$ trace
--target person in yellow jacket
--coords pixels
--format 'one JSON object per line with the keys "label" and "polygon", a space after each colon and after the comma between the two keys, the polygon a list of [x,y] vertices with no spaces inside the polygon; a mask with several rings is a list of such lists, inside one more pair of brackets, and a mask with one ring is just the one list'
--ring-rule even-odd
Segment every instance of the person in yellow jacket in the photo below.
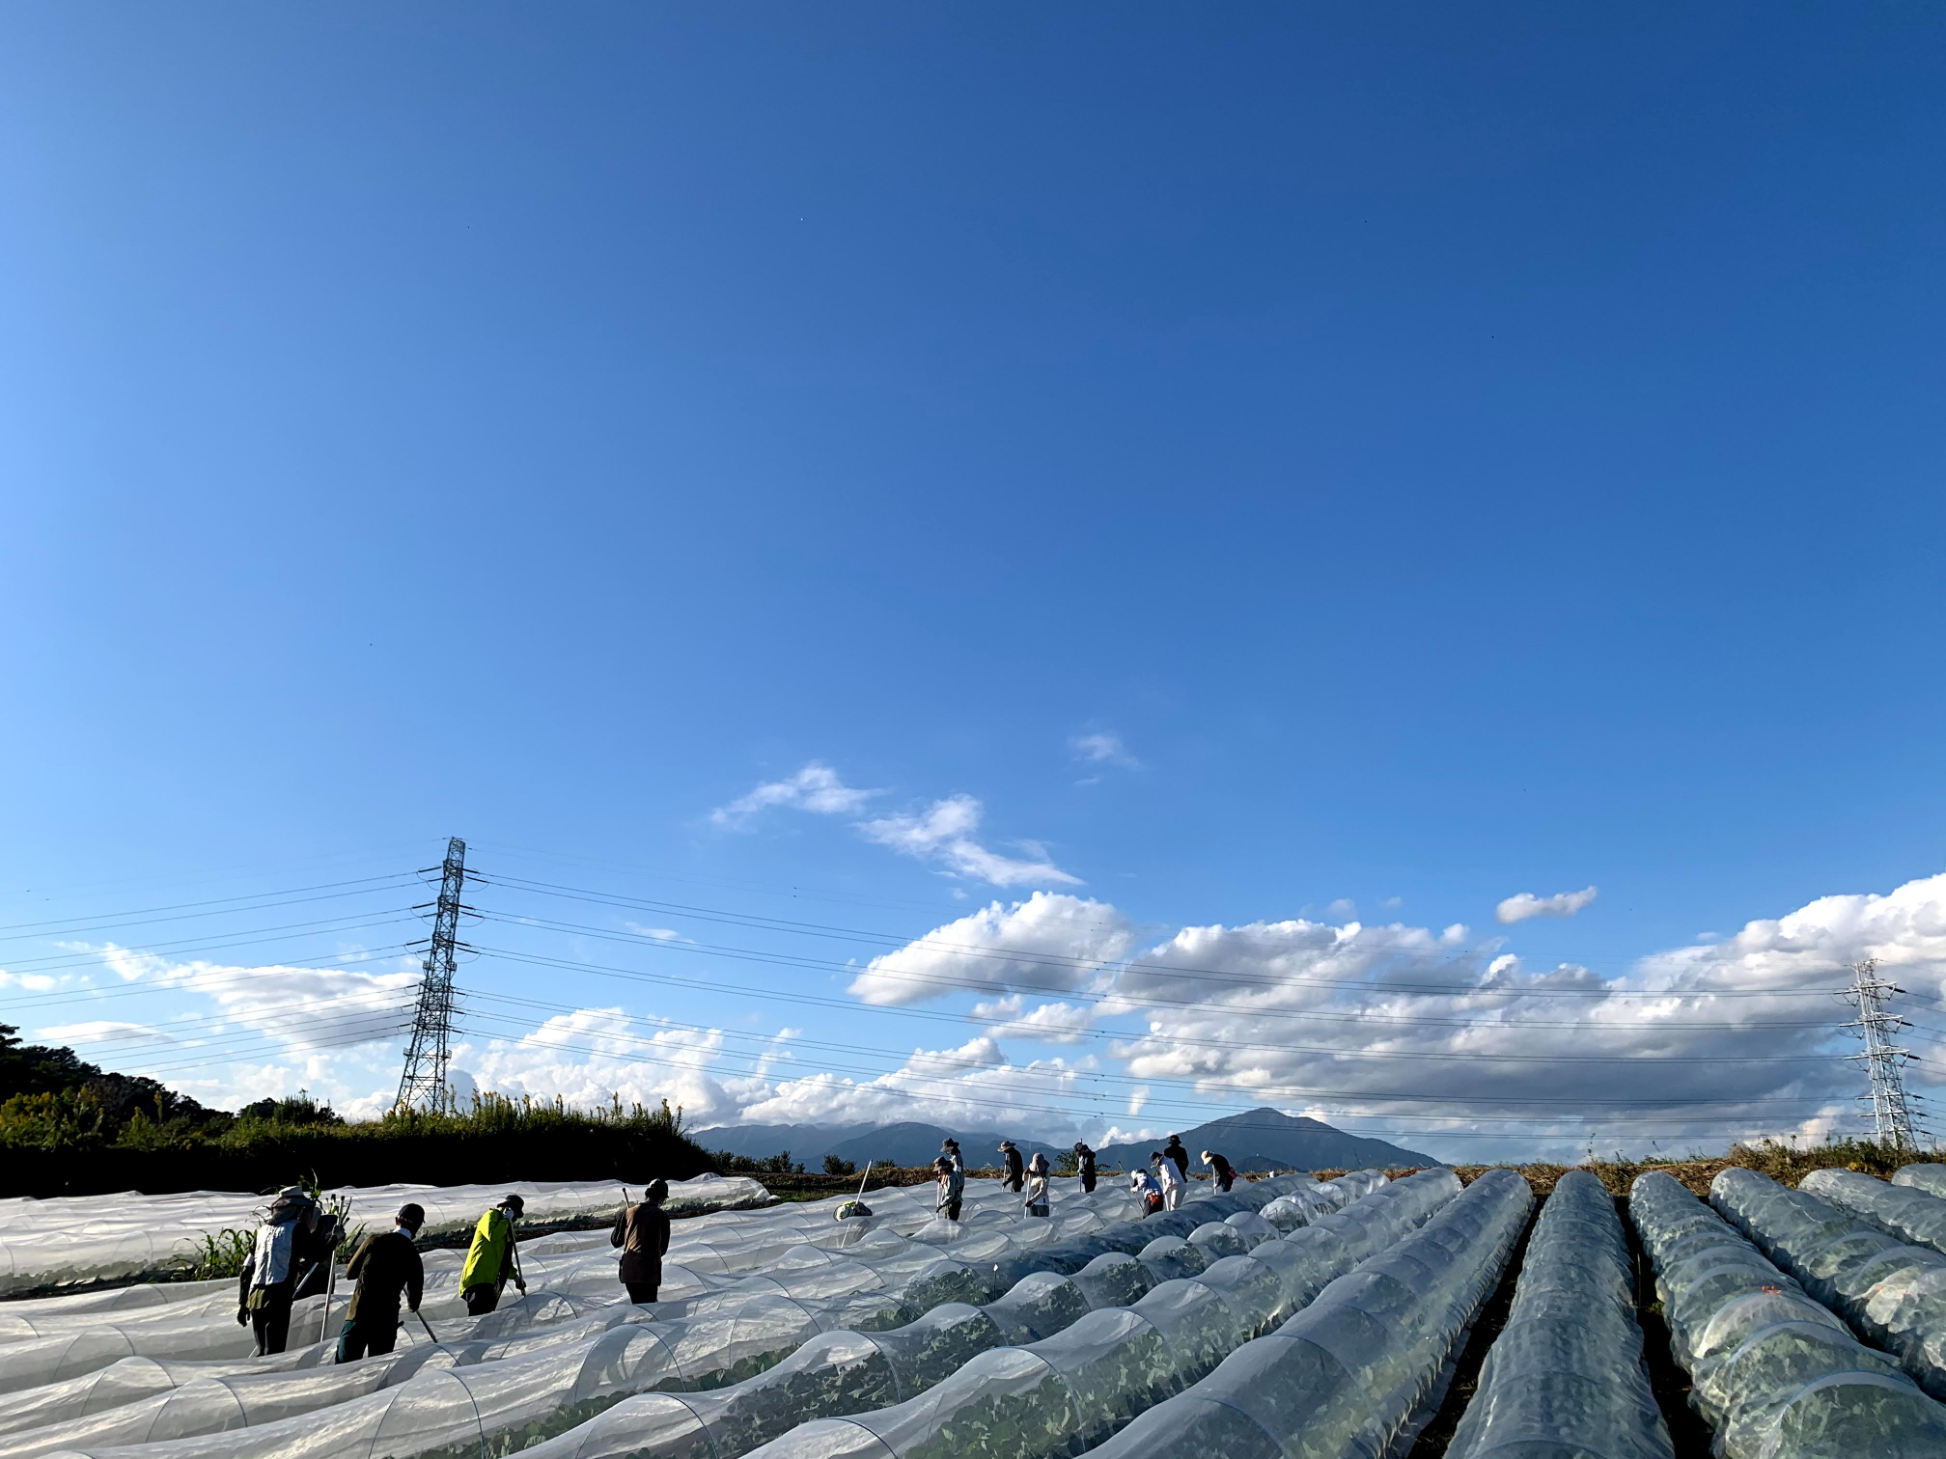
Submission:
{"label": "person in yellow jacket", "polygon": [[527,1290],[519,1271],[515,1242],[515,1228],[524,1211],[524,1202],[518,1194],[509,1194],[498,1204],[484,1213],[476,1226],[460,1280],[460,1294],[469,1314],[477,1316],[495,1310],[502,1291],[510,1278],[522,1294]]}

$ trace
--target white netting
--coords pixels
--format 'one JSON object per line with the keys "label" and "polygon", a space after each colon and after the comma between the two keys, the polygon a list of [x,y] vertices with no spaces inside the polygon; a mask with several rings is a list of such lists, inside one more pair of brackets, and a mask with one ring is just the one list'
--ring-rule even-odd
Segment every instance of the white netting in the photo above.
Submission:
{"label": "white netting", "polygon": [[[786,1408],[760,1382],[749,1386],[748,1400],[761,1401],[772,1432],[791,1430],[756,1452],[766,1459],[797,1459],[841,1453],[981,1459],[1049,1459],[1103,1442],[1138,1415],[1198,1380],[1227,1355],[1306,1305],[1333,1279],[1398,1241],[1459,1193],[1453,1172],[1438,1169],[1384,1187],[1284,1238],[1263,1238],[1248,1252],[1217,1258],[1197,1278],[1168,1280],[1129,1305],[1098,1308],[1041,1341],[984,1352],[921,1393],[887,1407],[842,1390],[814,1395],[811,1407]],[[762,1428],[738,1422],[746,1394],[686,1400],[636,1400],[536,1453],[535,1459],[676,1459],[707,1438],[719,1459],[747,1453],[747,1437]]]}
{"label": "white netting", "polygon": [[[71,1198],[0,1200],[0,1296],[73,1284],[161,1275],[177,1268],[206,1235],[256,1226],[266,1201],[262,1195],[196,1192],[150,1197],[135,1193]],[[384,1229],[402,1204],[416,1201],[427,1212],[422,1238],[457,1235],[469,1230],[484,1210],[510,1192],[526,1201],[525,1219],[531,1226],[595,1218],[615,1212],[621,1195],[615,1183],[531,1183],[443,1188],[408,1185],[340,1188],[325,1194],[350,1200],[353,1220]],[[771,1199],[759,1182],[743,1177],[706,1176],[671,1184],[667,1208],[673,1216],[760,1206]]]}
{"label": "white netting", "polygon": [[[1724,1171],[1712,1185],[1712,1203],[1821,1303],[1843,1314],[1870,1342],[1895,1354],[1906,1371],[1936,1398],[1946,1396],[1946,1255],[1932,1248],[1909,1244],[1880,1226],[1856,1218],[1845,1209],[1806,1190],[1791,1191],[1755,1171]],[[1867,1177],[1859,1177],[1886,1191],[1892,1188]],[[1931,1196],[1916,1198],[1946,1206]]]}
{"label": "white netting", "polygon": [[[144,1456],[361,1456],[509,1452],[568,1428],[634,1392],[722,1388],[768,1369],[828,1330],[894,1328],[966,1298],[989,1303],[976,1314],[997,1342],[1034,1341],[1089,1310],[1089,1288],[1111,1295],[1133,1284],[1160,1277],[1127,1254],[1163,1240],[1199,1266],[1263,1237],[1252,1208],[1311,1181],[1294,1177],[1188,1202],[1182,1210],[1137,1223],[1135,1202],[1121,1191],[1058,1195],[1053,1219],[1028,1221],[995,1182],[970,1182],[962,1223],[933,1221],[929,1188],[871,1193],[872,1218],[833,1222],[836,1200],[699,1218],[679,1225],[664,1267],[664,1300],[647,1309],[623,1302],[605,1232],[560,1234],[521,1244],[529,1293],[476,1320],[458,1314],[458,1252],[428,1252],[426,1312],[443,1340],[337,1368],[317,1345],[265,1361],[233,1358],[242,1339],[233,1323],[234,1287],[167,1323],[161,1310],[64,1312],[60,1303],[36,1304],[35,1320],[60,1321],[74,1330],[0,1345],[0,1385],[25,1377],[52,1380],[20,1395],[38,1420],[0,1443],[0,1454],[129,1450]],[[933,1330],[885,1336],[912,1349],[911,1362],[956,1365],[971,1351],[962,1324],[934,1322]],[[224,1350],[207,1364],[130,1359],[107,1367],[97,1347],[142,1353],[200,1345]],[[316,1302],[298,1304],[292,1333],[316,1332]]]}
{"label": "white netting", "polygon": [[1666,1172],[1640,1176],[1631,1187],[1630,1213],[1655,1272],[1674,1359],[1693,1375],[1691,1402],[1717,1430],[1717,1451],[1726,1459],[1935,1459],[1946,1453],[1946,1410],[1925,1395],[1890,1359],[1860,1344],[1844,1324]]}
{"label": "white netting", "polygon": [[1946,1199],[1918,1184],[1890,1184],[1868,1174],[1842,1170],[1816,1170],[1800,1181],[1800,1188],[1840,1207],[1853,1215],[1906,1241],[1946,1252]]}
{"label": "white netting", "polygon": [[1562,1176],[1546,1202],[1527,1248],[1509,1318],[1486,1356],[1473,1397],[1447,1449],[1448,1459],[1481,1459],[1493,1453],[1539,1459],[1673,1459],[1670,1436],[1652,1392],[1643,1358],[1643,1337],[1635,1318],[1627,1238],[1611,1197],[1594,1174],[1581,1169]]}
{"label": "white netting", "polygon": [[1533,1202],[1525,1181],[1509,1170],[1485,1173],[1417,1231],[1327,1285],[1310,1304],[1275,1331],[1243,1345],[1206,1376],[1144,1414],[1100,1447],[1099,1454],[1117,1459],[1222,1455],[1226,1459],[1321,1459],[1402,1453],[1443,1392],[1451,1362],[1479,1305],[1497,1282]]}
{"label": "white netting", "polygon": [[1914,1187],[1933,1195],[1946,1197],[1946,1165],[1926,1163],[1905,1166],[1893,1177],[1892,1184],[1905,1187]]}

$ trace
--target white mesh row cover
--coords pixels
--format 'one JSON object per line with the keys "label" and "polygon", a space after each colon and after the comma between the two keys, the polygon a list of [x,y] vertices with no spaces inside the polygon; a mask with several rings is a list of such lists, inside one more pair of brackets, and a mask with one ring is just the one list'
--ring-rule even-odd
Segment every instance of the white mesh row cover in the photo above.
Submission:
{"label": "white mesh row cover", "polygon": [[[1272,1333],[1242,1345],[1205,1377],[1144,1413],[1098,1448],[1104,1459],[1191,1458],[1268,1459],[1376,1456],[1403,1451],[1441,1393],[1473,1315],[1498,1280],[1533,1203],[1527,1183],[1509,1169],[1486,1172],[1420,1229],[1327,1285],[1310,1304]],[[1001,1435],[957,1450],[926,1450],[925,1459],[952,1453],[1017,1453]]]}
{"label": "white mesh row cover", "polygon": [[1946,1165],[1926,1163],[1905,1166],[1894,1176],[1891,1183],[1897,1186],[1916,1188],[1936,1196],[1946,1197]]}
{"label": "white mesh row cover", "polygon": [[1820,1303],[1843,1314],[1867,1341],[1894,1354],[1908,1374],[1936,1398],[1946,1396],[1946,1255],[1932,1248],[1906,1244],[1900,1238],[1805,1190],[1793,1191],[1752,1170],[1726,1170],[1712,1183],[1712,1204]]}
{"label": "white mesh row cover", "polygon": [[[1802,1178],[1799,1187],[1841,1208],[1853,1216],[1911,1243],[1946,1253],[1946,1200],[1919,1185],[1888,1183],[1865,1173],[1842,1170],[1819,1170]],[[1907,1171],[1924,1167],[1907,1167]]]}
{"label": "white mesh row cover", "polygon": [[[899,1249],[910,1272],[941,1256],[936,1245],[913,1245],[895,1233],[932,1226],[930,1202],[900,1190],[886,1193],[872,1222],[832,1222],[830,1202],[788,1210],[727,1213],[681,1222],[665,1265],[663,1295],[675,1300],[741,1285],[808,1298],[823,1298],[893,1285],[897,1272],[806,1247],[889,1240]],[[234,1324],[234,1284],[198,1284],[193,1298],[129,1309],[100,1307],[104,1293],[10,1303],[0,1318],[0,1392],[16,1392],[85,1375],[129,1356],[184,1362],[236,1362],[248,1354],[251,1339]],[[503,1301],[500,1311],[484,1319],[467,1318],[456,1288],[463,1250],[425,1252],[427,1295],[422,1311],[452,1340],[505,1338],[521,1327],[583,1315],[591,1305],[613,1305],[622,1296],[606,1231],[557,1234],[521,1243],[521,1262],[532,1292],[558,1301]],[[1098,1193],[1100,1203],[1070,1202],[1056,1221],[1014,1222],[991,1231],[978,1225],[986,1206],[1013,1201],[991,1180],[969,1194],[972,1219],[947,1231],[971,1259],[984,1261],[1136,1212],[1126,1193]],[[321,1297],[297,1304],[292,1321],[293,1342],[301,1345],[324,1329]],[[775,1263],[784,1275],[764,1282],[746,1273],[766,1263]],[[328,1349],[318,1349],[289,1360],[301,1367],[328,1360]]]}
{"label": "white mesh row cover", "polygon": [[1731,1459],[1935,1459],[1946,1454],[1946,1410],[1924,1394],[1889,1358],[1862,1345],[1836,1316],[1809,1296],[1718,1215],[1665,1172],[1649,1172],[1631,1186],[1630,1215],[1653,1266],[1675,1360],[1692,1374],[1691,1403],[1718,1432],[1712,1452]]}
{"label": "white mesh row cover", "polygon": [[[1289,1179],[1194,1203],[1145,1223],[1108,1220],[1084,1198],[1070,1199],[1060,1220],[1017,1220],[1005,1230],[970,1219],[934,1235],[944,1246],[901,1237],[893,1226],[935,1228],[928,1209],[906,1192],[874,1193],[874,1229],[857,1236],[858,1223],[817,1219],[814,1208],[707,1218],[684,1244],[716,1267],[782,1250],[753,1272],[700,1275],[665,1265],[665,1281],[687,1282],[693,1296],[640,1308],[621,1301],[605,1233],[550,1236],[522,1247],[531,1291],[484,1318],[440,1320],[442,1344],[344,1367],[214,1378],[112,1412],[20,1433],[1,1453],[111,1453],[162,1459],[318,1456],[509,1453],[569,1427],[634,1392],[727,1385],[764,1370],[849,1317],[884,1327],[908,1321],[936,1302],[1015,1289],[985,1310],[1011,1341],[1041,1334],[1088,1310],[1070,1284],[1052,1276],[1038,1285],[1017,1279],[1040,1263],[1077,1271],[1102,1252],[1162,1247],[1157,1258],[1198,1267],[1246,1238],[1212,1215],[1240,1214],[1303,1182]],[[993,1181],[969,1188],[969,1205],[1014,1203]],[[601,1306],[570,1294],[578,1285],[598,1279],[609,1296]],[[441,1279],[448,1294],[460,1253],[429,1253],[443,1260]],[[1098,1192],[1104,1212],[1127,1211],[1121,1193]],[[15,1351],[31,1344],[0,1345],[0,1381]],[[525,1319],[518,1310],[538,1303],[558,1308]],[[362,1375],[368,1366],[387,1369],[377,1384]],[[837,1251],[810,1246],[808,1238],[841,1246]]]}
{"label": "white mesh row cover", "polygon": [[[131,1192],[106,1196],[0,1199],[0,1296],[79,1283],[157,1276],[178,1268],[206,1234],[255,1228],[267,1203],[262,1195],[204,1192],[151,1196]],[[617,1210],[621,1192],[614,1182],[586,1183],[514,1183],[490,1186],[436,1187],[413,1185],[338,1188],[325,1194],[350,1200],[353,1221],[383,1231],[403,1203],[418,1202],[428,1214],[422,1237],[457,1235],[470,1229],[483,1211],[507,1194],[519,1194],[526,1203],[526,1221],[536,1225],[597,1217]],[[712,1176],[671,1183],[667,1209],[674,1215],[759,1206],[771,1201],[768,1192],[754,1179]]]}
{"label": "white mesh row cover", "polygon": [[1632,1271],[1625,1233],[1612,1198],[1592,1172],[1576,1170],[1563,1175],[1544,1204],[1527,1248],[1508,1320],[1488,1353],[1473,1397],[1445,1453],[1452,1459],[1673,1459],[1670,1436],[1651,1389],[1643,1357],[1643,1337],[1634,1315]]}
{"label": "white mesh row cover", "polygon": [[[1238,1252],[1215,1260],[1198,1275],[1146,1286],[1122,1276],[1142,1259],[1104,1255],[1061,1284],[1082,1288],[1091,1310],[1036,1342],[981,1330],[978,1344],[947,1362],[914,1363],[902,1334],[829,1334],[766,1374],[716,1393],[638,1396],[530,1452],[532,1459],[731,1459],[758,1450],[767,1459],[806,1454],[1063,1454],[1105,1438],[1135,1415],[1208,1371],[1223,1355],[1304,1305],[1334,1277],[1411,1231],[1459,1191],[1458,1177],[1442,1169],[1374,1190],[1338,1214],[1316,1211],[1315,1221],[1284,1238],[1258,1215],[1232,1215],[1225,1225],[1244,1234]],[[941,1308],[918,1326],[930,1332],[969,1327],[973,1309]]]}

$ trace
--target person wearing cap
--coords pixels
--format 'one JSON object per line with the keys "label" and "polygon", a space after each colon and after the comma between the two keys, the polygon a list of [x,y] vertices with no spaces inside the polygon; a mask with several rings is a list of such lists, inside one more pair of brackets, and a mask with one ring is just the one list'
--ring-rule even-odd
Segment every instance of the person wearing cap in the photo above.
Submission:
{"label": "person wearing cap", "polygon": [[948,1160],[960,1175],[963,1184],[965,1166],[958,1141],[950,1137],[942,1141],[941,1157]]}
{"label": "person wearing cap", "polygon": [[1050,1168],[1044,1152],[1036,1152],[1025,1168],[1027,1176],[1023,1204],[1026,1215],[1035,1218],[1047,1218],[1050,1214],[1049,1179]]}
{"label": "person wearing cap", "polygon": [[1219,1190],[1226,1193],[1232,1189],[1236,1177],[1236,1173],[1227,1158],[1220,1153],[1202,1151],[1200,1155],[1202,1164],[1211,1170],[1216,1185]]}
{"label": "person wearing cap", "polygon": [[611,1233],[611,1246],[621,1248],[619,1276],[632,1304],[655,1303],[660,1283],[662,1259],[670,1242],[671,1222],[662,1205],[668,1194],[667,1182],[658,1178],[646,1188],[644,1202],[624,1206]]}
{"label": "person wearing cap", "polygon": [[515,1239],[515,1226],[524,1212],[524,1201],[518,1194],[510,1194],[482,1215],[476,1226],[460,1280],[460,1294],[470,1315],[480,1315],[494,1311],[507,1282],[511,1279],[522,1294],[527,1288],[519,1272]]}
{"label": "person wearing cap", "polygon": [[335,1240],[335,1227],[325,1227],[319,1206],[298,1186],[284,1188],[274,1199],[256,1233],[251,1252],[240,1273],[237,1323],[252,1328],[254,1356],[282,1353],[287,1346],[290,1317],[297,1282],[308,1265],[321,1259],[328,1260]]}
{"label": "person wearing cap", "polygon": [[409,1310],[417,1313],[423,1295],[424,1269],[414,1241],[425,1220],[425,1211],[416,1203],[409,1203],[398,1210],[393,1231],[367,1236],[352,1256],[345,1275],[356,1284],[337,1343],[335,1362],[344,1363],[393,1352],[400,1323],[400,1303],[402,1295]]}
{"label": "person wearing cap", "polygon": [[1073,1147],[1073,1153],[1076,1159],[1080,1187],[1083,1193],[1091,1193],[1095,1190],[1097,1177],[1096,1163],[1096,1153],[1083,1142],[1077,1141]]}
{"label": "person wearing cap", "polygon": [[957,1222],[960,1218],[963,1199],[965,1178],[962,1167],[944,1154],[935,1160],[933,1168],[936,1184],[935,1214],[937,1218]]}
{"label": "person wearing cap", "polygon": [[1181,1167],[1169,1156],[1166,1147],[1164,1151],[1151,1153],[1150,1162],[1155,1168],[1156,1177],[1161,1191],[1165,1208],[1169,1210],[1179,1209],[1184,1196],[1186,1184]]}
{"label": "person wearing cap", "polygon": [[1003,1157],[1004,1167],[1003,1188],[1017,1194],[1023,1189],[1024,1164],[1019,1151],[1011,1139],[1003,1139],[998,1148]]}
{"label": "person wearing cap", "polygon": [[1129,1173],[1130,1189],[1142,1203],[1144,1217],[1163,1210],[1163,1194],[1154,1176],[1148,1170],[1134,1170]]}
{"label": "person wearing cap", "polygon": [[1178,1134],[1170,1134],[1162,1152],[1164,1157],[1173,1161],[1179,1174],[1186,1178],[1191,1165],[1188,1153]]}

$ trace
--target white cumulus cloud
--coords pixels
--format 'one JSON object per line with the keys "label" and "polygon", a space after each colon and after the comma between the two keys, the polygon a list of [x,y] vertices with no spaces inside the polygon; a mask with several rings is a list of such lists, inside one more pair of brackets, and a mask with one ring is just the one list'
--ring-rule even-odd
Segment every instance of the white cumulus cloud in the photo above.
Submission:
{"label": "white cumulus cloud", "polygon": [[859,830],[870,840],[917,859],[938,862],[954,874],[984,881],[997,886],[1015,886],[1038,882],[1077,886],[1081,880],[1055,866],[1036,842],[1018,843],[1030,854],[1027,859],[1008,857],[992,851],[974,838],[983,817],[983,803],[971,796],[963,794],[936,801],[920,812],[886,816],[861,823]]}
{"label": "white cumulus cloud", "polygon": [[1004,905],[997,901],[893,952],[874,958],[850,985],[849,992],[872,1005],[907,1005],[944,997],[956,991],[1023,987],[1049,993],[1071,992],[1094,984],[1104,966],[1122,959],[1134,944],[1134,928],[1123,913],[1108,904],[1063,893],[1036,892],[1025,901]]}
{"label": "white cumulus cloud", "polygon": [[1502,924],[1515,924],[1532,918],[1544,916],[1572,917],[1598,899],[1598,887],[1591,885],[1577,891],[1562,892],[1546,897],[1539,897],[1525,892],[1506,898],[1496,905],[1496,919]]}
{"label": "white cumulus cloud", "polygon": [[711,812],[711,820],[721,827],[742,828],[763,810],[777,807],[792,808],[823,815],[842,815],[859,813],[879,791],[846,786],[834,768],[813,760],[790,777],[760,784],[743,796]]}

